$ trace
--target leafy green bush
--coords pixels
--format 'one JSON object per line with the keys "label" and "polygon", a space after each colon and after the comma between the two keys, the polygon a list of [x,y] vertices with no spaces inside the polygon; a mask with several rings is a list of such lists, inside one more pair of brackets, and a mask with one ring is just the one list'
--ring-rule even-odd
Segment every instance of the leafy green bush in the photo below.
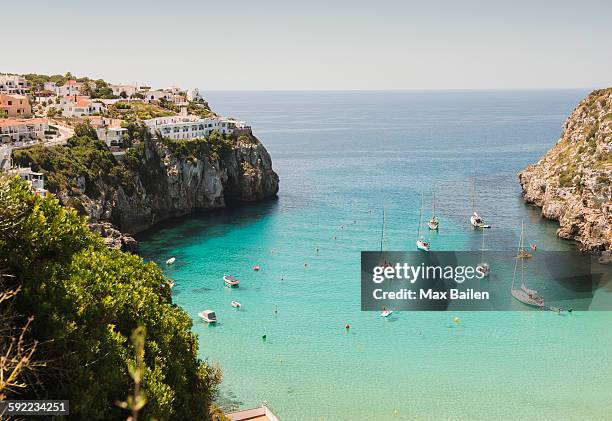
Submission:
{"label": "leafy green bush", "polygon": [[172,303],[169,287],[160,269],[154,263],[145,263],[137,256],[106,248],[100,238],[92,233],[74,210],[63,208],[55,197],[42,198],[32,193],[24,182],[2,176],[0,180],[0,267],[15,275],[12,282],[22,287],[22,293],[17,296],[14,303],[17,314],[34,315],[29,337],[39,342],[36,357],[47,364],[38,370],[37,383],[33,379],[26,389],[8,398],[25,398],[70,399],[71,416],[76,419],[99,420],[124,420],[127,414],[115,404],[132,393],[133,384],[126,367],[136,364],[134,346],[129,339],[135,329],[142,327],[147,333],[142,366],[142,387],[146,394],[147,402],[141,412],[142,419],[173,420],[209,419],[209,409],[220,377],[219,370],[198,359],[196,338],[191,331],[191,320],[185,312]]}
{"label": "leafy green bush", "polygon": [[[15,164],[22,166],[31,166],[34,170],[44,172],[46,189],[54,193],[62,191],[67,192],[79,188],[78,180],[83,176],[85,183],[85,189],[83,193],[92,198],[98,198],[101,192],[95,182],[99,179],[122,187],[129,193],[133,192],[135,188],[131,175],[126,171],[122,171],[123,166],[116,159],[103,142],[87,136],[70,138],[66,145],[46,147],[40,145],[12,151]],[[88,129],[82,128],[83,132]]]}
{"label": "leafy green bush", "polygon": [[188,139],[174,139],[164,138],[163,142],[170,150],[174,154],[180,158],[185,158],[194,161],[200,156],[206,156],[213,160],[219,160],[226,153],[232,150],[233,146],[233,141],[229,137],[220,134],[216,131],[212,131],[207,137],[187,140]]}

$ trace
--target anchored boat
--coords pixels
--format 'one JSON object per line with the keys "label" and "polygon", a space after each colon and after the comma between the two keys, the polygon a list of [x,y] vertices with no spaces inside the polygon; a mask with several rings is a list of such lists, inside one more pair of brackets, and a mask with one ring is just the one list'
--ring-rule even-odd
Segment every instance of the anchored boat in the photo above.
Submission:
{"label": "anchored boat", "polygon": [[438,230],[439,226],[439,222],[435,214],[435,192],[433,192],[433,199],[432,212],[432,216],[430,220],[428,222],[428,228],[431,230]]}
{"label": "anchored boat", "polygon": [[421,234],[422,221],[423,209],[423,194],[422,192],[421,201],[421,205],[419,219],[417,236],[416,245],[417,250],[428,251],[430,250],[430,244],[424,240],[422,235]]}
{"label": "anchored boat", "polygon": [[198,312],[198,316],[208,323],[212,324],[217,322],[217,318],[215,312],[212,310],[205,310],[199,313]]}
{"label": "anchored boat", "polygon": [[[521,225],[521,231],[517,253],[515,260],[515,266],[511,288],[511,292],[515,299],[527,305],[541,308],[545,307],[544,298],[539,295],[538,291],[529,288],[525,286],[524,273],[524,267],[525,269],[524,260],[528,257],[525,257],[523,252],[525,251],[524,246],[524,223],[522,220]],[[515,284],[517,276],[517,271],[520,260],[520,287],[516,289]]]}
{"label": "anchored boat", "polygon": [[234,277],[235,276],[229,275],[224,275],[223,278],[223,280],[226,286],[233,287],[237,287],[239,284],[239,280]]}
{"label": "anchored boat", "polygon": [[470,218],[470,222],[473,227],[476,228],[484,229],[486,228],[490,228],[490,225],[486,224],[483,218],[479,216],[475,209],[475,198],[476,194],[475,189],[475,176],[473,181],[472,198],[472,214]]}
{"label": "anchored boat", "polygon": [[484,278],[485,277],[489,276],[491,269],[490,270],[490,265],[484,260],[485,244],[485,230],[482,230],[482,237],[481,258],[481,263],[480,263],[476,266],[476,270],[483,274]]}

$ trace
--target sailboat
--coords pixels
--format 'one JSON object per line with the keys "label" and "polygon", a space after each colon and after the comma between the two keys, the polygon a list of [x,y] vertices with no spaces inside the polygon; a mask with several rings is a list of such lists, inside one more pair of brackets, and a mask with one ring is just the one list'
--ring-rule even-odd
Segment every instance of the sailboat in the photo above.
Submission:
{"label": "sailboat", "polygon": [[422,192],[421,198],[421,202],[420,213],[419,217],[418,230],[416,244],[416,248],[419,250],[425,251],[429,251],[430,247],[430,244],[424,240],[422,235],[421,234],[422,219],[423,211],[423,194]]}
{"label": "sailboat", "polygon": [[[526,287],[524,281],[524,259],[527,257],[523,257],[521,251],[524,251],[524,223],[522,220],[521,225],[521,231],[518,249],[516,258],[511,290],[512,295],[519,301],[528,305],[541,308],[545,306],[543,297],[539,295],[538,291]],[[515,284],[517,276],[517,271],[519,262],[520,260],[520,269],[521,283],[519,288],[515,288]]]}
{"label": "sailboat", "polygon": [[[387,243],[386,223],[387,217],[386,207],[384,207],[383,210],[383,220],[381,230],[380,251],[381,259],[382,257],[384,252],[384,248]],[[382,263],[383,268],[384,267],[391,266],[387,259],[385,258]]]}
{"label": "sailboat", "polygon": [[435,192],[433,192],[433,198],[432,215],[431,219],[428,222],[428,226],[430,230],[438,230],[439,226],[439,222],[435,215]]}
{"label": "sailboat", "polygon": [[475,176],[473,181],[472,198],[472,214],[470,218],[470,222],[473,227],[478,228],[484,229],[485,228],[490,228],[490,225],[486,224],[483,219],[483,218],[478,215],[475,209],[475,195],[476,197],[475,188]]}
{"label": "sailboat", "polygon": [[476,266],[476,270],[481,273],[485,277],[489,276],[491,269],[490,270],[490,265],[484,260],[485,242],[485,230],[482,230],[482,239],[481,254],[481,258],[480,263]]}

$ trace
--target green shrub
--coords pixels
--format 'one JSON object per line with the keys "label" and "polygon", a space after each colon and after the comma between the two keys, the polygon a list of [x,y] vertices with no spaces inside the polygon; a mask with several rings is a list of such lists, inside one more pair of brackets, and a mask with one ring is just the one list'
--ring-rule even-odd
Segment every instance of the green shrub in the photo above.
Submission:
{"label": "green shrub", "polygon": [[34,315],[29,337],[39,342],[36,357],[37,361],[46,361],[46,366],[38,368],[37,383],[29,383],[25,389],[13,392],[9,398],[30,399],[69,399],[71,415],[74,419],[101,420],[125,420],[127,414],[115,404],[132,393],[133,384],[126,367],[134,365],[134,346],[129,339],[135,329],[142,326],[147,333],[142,364],[142,388],[146,391],[147,402],[140,414],[142,419],[173,420],[208,419],[208,412],[220,377],[219,370],[198,359],[196,338],[190,329],[192,322],[186,313],[172,303],[169,287],[160,269],[154,263],[145,263],[137,256],[106,248],[100,238],[92,233],[74,210],[63,208],[53,196],[42,198],[32,193],[24,182],[2,176],[0,180],[0,267],[14,275],[11,282],[22,286],[22,293],[17,296],[14,303],[17,314]]}

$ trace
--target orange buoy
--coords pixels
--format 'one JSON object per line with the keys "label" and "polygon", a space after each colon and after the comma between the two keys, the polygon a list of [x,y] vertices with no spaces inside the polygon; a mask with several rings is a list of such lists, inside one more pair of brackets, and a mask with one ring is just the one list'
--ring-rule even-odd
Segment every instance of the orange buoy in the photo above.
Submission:
{"label": "orange buoy", "polygon": [[350,329],[350,325],[347,323],[346,325],[345,323],[345,328],[346,330]]}

